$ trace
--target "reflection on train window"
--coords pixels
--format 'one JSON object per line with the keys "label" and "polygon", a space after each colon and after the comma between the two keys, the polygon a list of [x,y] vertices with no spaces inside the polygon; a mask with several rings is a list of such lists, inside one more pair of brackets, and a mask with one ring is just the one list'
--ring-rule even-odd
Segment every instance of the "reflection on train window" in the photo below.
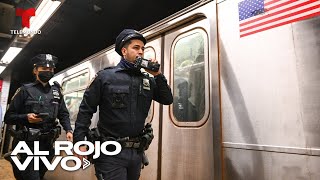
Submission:
{"label": "reflection on train window", "polygon": [[85,90],[81,90],[81,91],[69,93],[64,95],[64,100],[67,108],[69,112],[70,116],[71,125],[74,125],[76,120],[77,115],[79,110],[79,107],[83,97],[84,91]]}
{"label": "reflection on train window", "polygon": [[[147,59],[153,58],[154,59],[156,58],[156,54],[154,48],[153,48],[149,46],[150,47],[146,47],[144,51],[144,58]],[[151,122],[153,117],[153,107],[154,105],[152,101],[151,106],[149,110],[148,115],[146,119],[146,122]],[[149,75],[152,77],[153,77],[150,73]],[[143,70],[144,72],[144,69]]]}
{"label": "reflection on train window", "polygon": [[89,81],[89,73],[87,72],[85,73],[84,73],[80,75],[68,80],[64,82],[63,81],[62,88],[64,93],[67,92],[68,92],[81,89],[81,88],[85,88],[87,85]]}
{"label": "reflection on train window", "polygon": [[176,120],[183,122],[193,122],[201,120],[204,115],[205,111],[205,70],[204,47],[207,47],[206,40],[205,42],[206,35],[203,31],[198,29],[192,33],[186,36],[185,35],[177,38],[173,51],[173,70],[174,74],[173,77],[174,82],[173,93],[174,97],[173,108],[173,113]]}
{"label": "reflection on train window", "polygon": [[63,80],[62,87],[64,96],[64,100],[67,108],[69,112],[70,116],[71,125],[75,124],[76,119],[79,109],[80,104],[82,100],[85,89],[87,86],[89,82],[89,74],[88,72],[84,72],[79,75],[74,76],[71,78],[67,78],[64,82]]}

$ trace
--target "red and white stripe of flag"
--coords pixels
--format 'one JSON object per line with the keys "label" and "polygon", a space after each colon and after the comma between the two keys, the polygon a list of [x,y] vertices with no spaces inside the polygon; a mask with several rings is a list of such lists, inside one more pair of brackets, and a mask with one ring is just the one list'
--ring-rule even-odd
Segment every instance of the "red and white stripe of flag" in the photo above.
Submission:
{"label": "red and white stripe of flag", "polygon": [[320,15],[320,0],[265,0],[265,12],[261,14],[252,17],[244,20],[240,22],[240,37],[244,37],[253,34],[287,24],[302,20]]}

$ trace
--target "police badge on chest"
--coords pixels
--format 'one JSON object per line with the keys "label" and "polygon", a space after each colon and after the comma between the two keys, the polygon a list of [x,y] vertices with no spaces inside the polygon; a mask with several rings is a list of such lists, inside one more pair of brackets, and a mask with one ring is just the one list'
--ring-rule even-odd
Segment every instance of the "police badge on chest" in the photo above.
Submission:
{"label": "police badge on chest", "polygon": [[143,89],[148,90],[150,90],[150,84],[149,79],[144,78],[143,81]]}

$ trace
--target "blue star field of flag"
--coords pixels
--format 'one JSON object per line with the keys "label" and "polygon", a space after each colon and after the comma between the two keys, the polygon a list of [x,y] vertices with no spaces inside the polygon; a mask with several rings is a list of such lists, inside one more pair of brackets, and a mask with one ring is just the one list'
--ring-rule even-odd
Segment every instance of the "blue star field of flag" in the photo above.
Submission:
{"label": "blue star field of flag", "polygon": [[238,3],[239,15],[239,21],[241,21],[251,17],[255,16],[264,12],[264,0],[245,0],[243,1]]}

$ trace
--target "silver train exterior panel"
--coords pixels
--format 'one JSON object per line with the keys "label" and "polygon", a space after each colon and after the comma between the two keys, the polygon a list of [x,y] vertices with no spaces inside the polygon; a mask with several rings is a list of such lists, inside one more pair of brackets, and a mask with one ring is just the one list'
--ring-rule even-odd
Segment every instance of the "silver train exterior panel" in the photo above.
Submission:
{"label": "silver train exterior panel", "polygon": [[[320,179],[318,168],[320,164],[320,53],[320,15],[315,17],[282,26],[241,38],[239,32],[238,1],[229,0],[201,1],[141,31],[147,38],[145,57],[153,57],[160,61],[162,70],[172,88],[175,100],[174,105],[166,106],[153,102],[147,121],[152,122],[155,134],[155,138],[147,152],[151,164],[142,170],[141,179],[152,180],[160,179],[199,180],[226,179],[231,180],[244,179],[248,180]],[[62,83],[66,100],[73,126],[84,91],[99,70],[116,65],[120,59],[112,46],[89,57],[78,64],[59,73],[52,79]],[[84,171],[66,172],[58,169],[48,174],[47,178],[58,179],[95,179],[93,165]],[[99,116],[93,115],[91,127],[95,127]]]}

